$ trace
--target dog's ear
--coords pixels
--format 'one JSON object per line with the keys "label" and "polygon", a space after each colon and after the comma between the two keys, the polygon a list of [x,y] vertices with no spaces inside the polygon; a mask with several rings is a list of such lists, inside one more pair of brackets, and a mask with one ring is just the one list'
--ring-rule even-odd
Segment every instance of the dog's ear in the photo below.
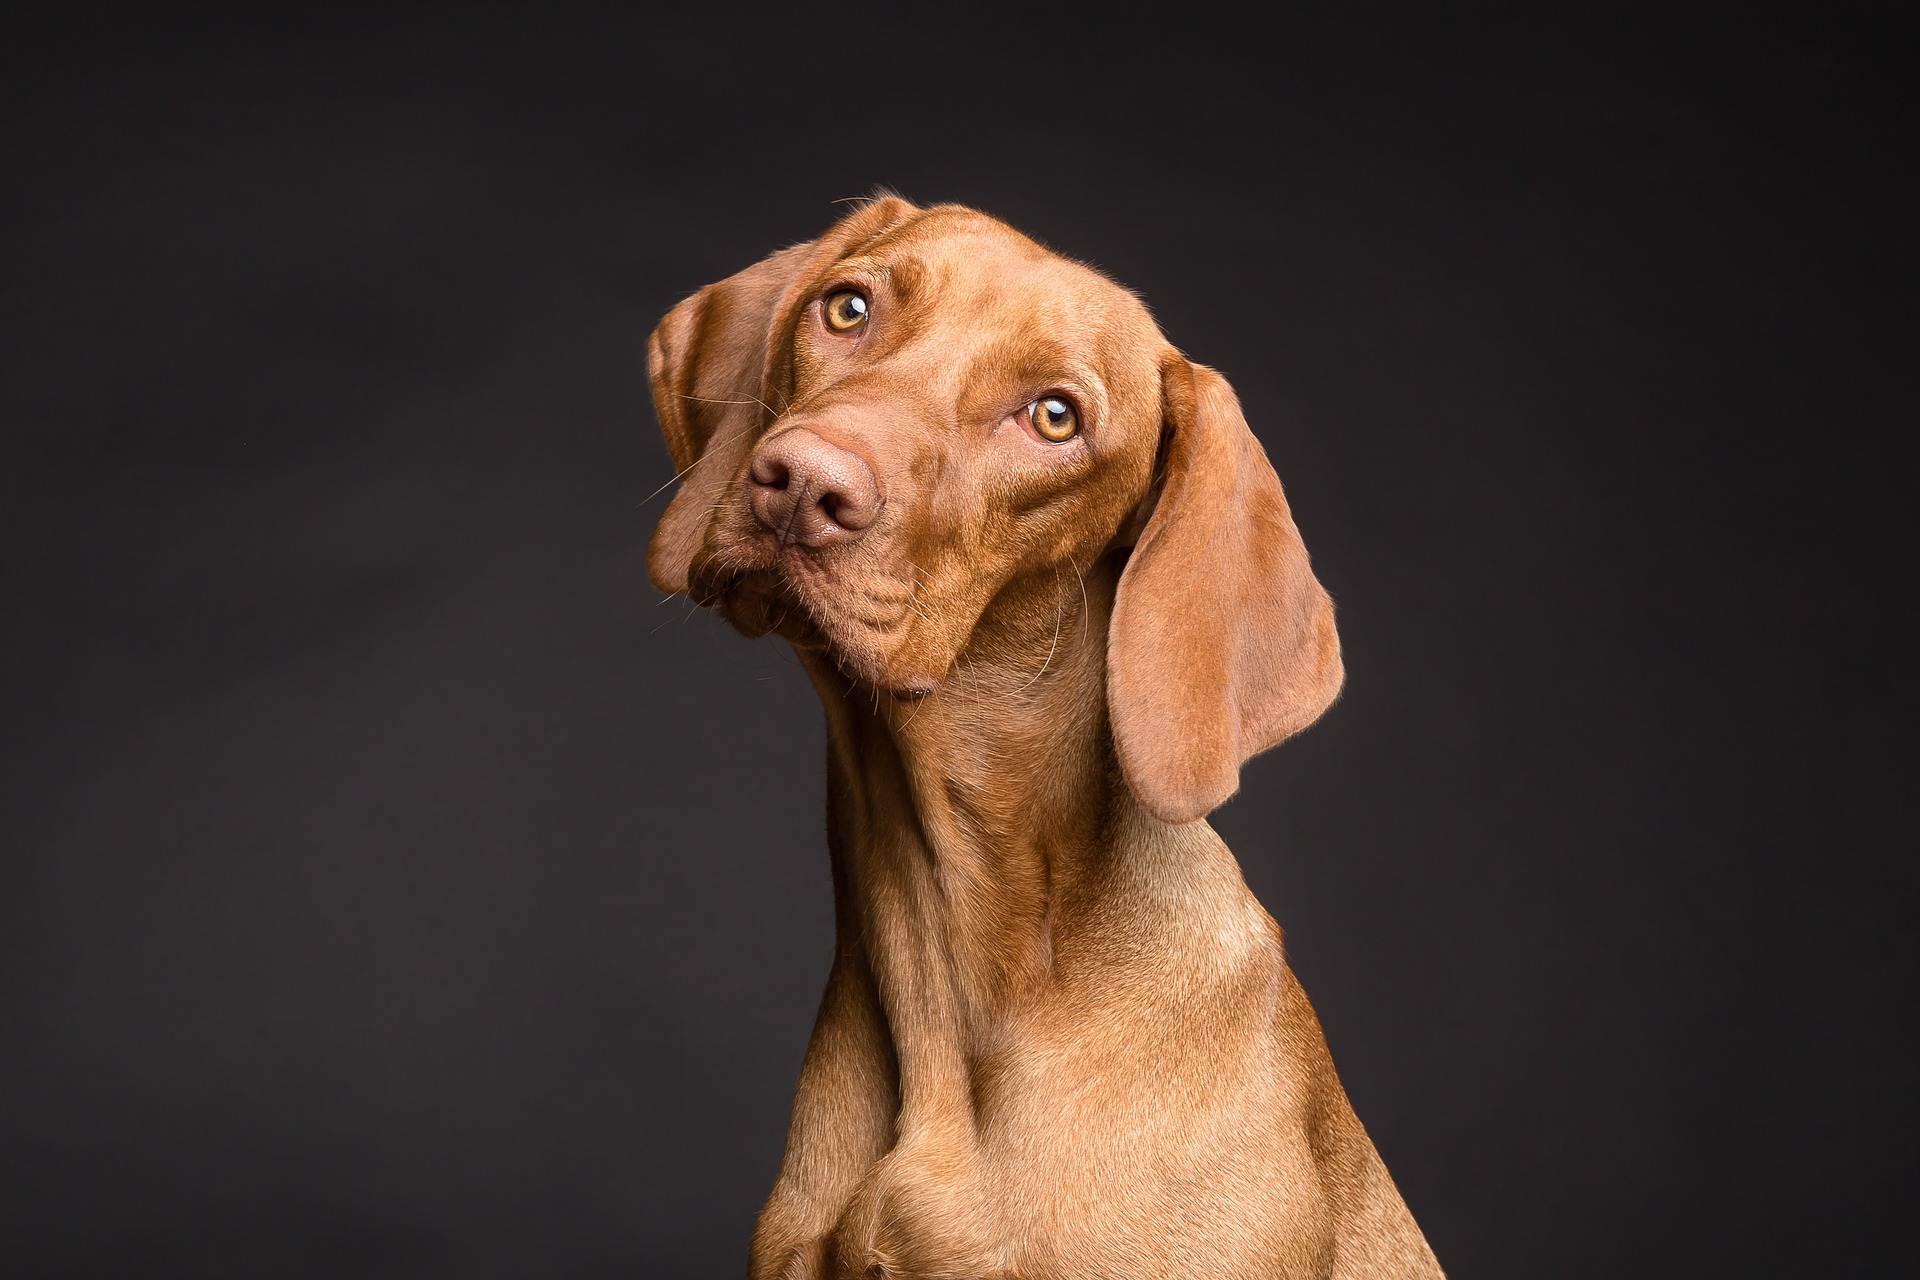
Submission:
{"label": "dog's ear", "polygon": [[773,415],[770,405],[786,403],[786,389],[777,387],[800,298],[819,272],[918,211],[909,202],[886,195],[860,205],[818,239],[788,248],[725,280],[702,289],[673,308],[651,334],[647,348],[654,406],[680,486],[654,532],[648,551],[649,574],[656,588],[669,593],[686,590],[689,565],[702,544],[712,511],[742,469],[750,450]]}
{"label": "dog's ear", "polygon": [[1108,696],[1122,772],[1142,807],[1162,821],[1181,823],[1201,819],[1235,792],[1244,761],[1306,727],[1330,705],[1342,685],[1343,669],[1330,598],[1315,578],[1277,477],[1228,384],[1217,372],[1170,353],[1163,366],[1164,458],[1157,499],[1119,582],[1109,633]]}

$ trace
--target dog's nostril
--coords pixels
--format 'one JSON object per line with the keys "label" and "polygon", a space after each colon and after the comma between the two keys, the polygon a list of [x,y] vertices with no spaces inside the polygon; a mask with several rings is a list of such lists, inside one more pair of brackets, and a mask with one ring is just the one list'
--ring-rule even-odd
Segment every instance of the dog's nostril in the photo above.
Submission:
{"label": "dog's nostril", "polygon": [[791,473],[787,465],[779,460],[763,456],[755,459],[751,471],[751,476],[755,484],[780,491],[786,489],[790,483]]}

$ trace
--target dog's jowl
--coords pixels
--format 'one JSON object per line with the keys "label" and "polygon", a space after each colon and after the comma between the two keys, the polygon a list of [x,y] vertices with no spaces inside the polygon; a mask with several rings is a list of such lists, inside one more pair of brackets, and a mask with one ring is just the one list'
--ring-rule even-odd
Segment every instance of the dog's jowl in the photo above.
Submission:
{"label": "dog's jowl", "polygon": [[751,1277],[1405,1277],[1441,1272],[1342,1090],[1312,1009],[1284,959],[1279,931],[1204,818],[1236,789],[1243,761],[1308,726],[1335,698],[1344,676],[1331,602],[1313,573],[1277,476],[1223,378],[1175,350],[1131,293],[976,211],[879,198],[811,241],[779,252],[675,306],[649,342],[655,407],[681,483],[649,547],[655,585],[711,606],[747,635],[775,633],[794,647],[826,707],[837,948],[795,1099],[783,1164],[750,1246]]}

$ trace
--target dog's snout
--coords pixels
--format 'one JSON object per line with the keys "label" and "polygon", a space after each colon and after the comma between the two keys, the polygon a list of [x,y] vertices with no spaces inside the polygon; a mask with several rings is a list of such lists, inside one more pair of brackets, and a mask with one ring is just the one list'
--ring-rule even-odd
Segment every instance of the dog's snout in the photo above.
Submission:
{"label": "dog's snout", "polygon": [[757,520],[785,543],[792,542],[815,548],[856,540],[877,516],[881,499],[872,469],[860,456],[830,443],[810,430],[795,426],[767,440],[755,452],[749,470],[751,506]]}

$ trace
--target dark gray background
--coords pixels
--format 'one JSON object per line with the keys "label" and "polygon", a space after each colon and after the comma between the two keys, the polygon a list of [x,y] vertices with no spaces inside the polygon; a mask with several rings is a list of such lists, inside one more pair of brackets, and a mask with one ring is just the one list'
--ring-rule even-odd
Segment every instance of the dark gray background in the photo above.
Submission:
{"label": "dark gray background", "polygon": [[1443,1262],[1457,1276],[1908,1274],[1912,1136],[1913,642],[1895,626],[1914,548],[1891,443],[1914,430],[1914,140],[1896,132],[1916,54],[1913,18],[1743,8],[1697,17],[1357,9],[1203,29],[1178,17],[905,21],[874,5],[771,20],[721,12],[560,23],[542,11],[472,6],[435,15],[350,10],[315,20],[161,20],[97,9],[9,22],[1,87],[4,704],[0,728],[0,1270],[10,1276],[732,1276],[771,1174],[830,942],[818,710],[789,657],[653,597],[641,555],[669,472],[646,398],[644,334],[677,298],[821,227],[874,184],[986,208],[1140,290],[1177,344],[1231,376],[1280,469],[1321,577],[1339,600],[1350,684],[1318,728],[1256,764],[1217,821],[1284,929],[1351,1095]]}

